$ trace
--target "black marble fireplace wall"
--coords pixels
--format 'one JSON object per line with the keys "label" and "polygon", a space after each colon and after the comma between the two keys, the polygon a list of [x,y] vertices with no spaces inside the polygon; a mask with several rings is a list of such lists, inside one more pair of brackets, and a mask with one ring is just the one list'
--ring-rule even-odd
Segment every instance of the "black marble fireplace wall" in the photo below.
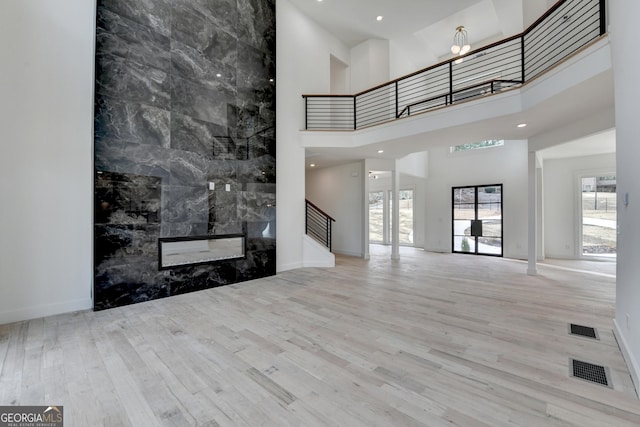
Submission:
{"label": "black marble fireplace wall", "polygon": [[[98,0],[96,42],[95,127],[95,255],[94,308],[99,310],[267,276],[275,274],[275,0]],[[158,238],[229,234],[242,233],[246,235],[246,258],[162,270],[158,268]]]}

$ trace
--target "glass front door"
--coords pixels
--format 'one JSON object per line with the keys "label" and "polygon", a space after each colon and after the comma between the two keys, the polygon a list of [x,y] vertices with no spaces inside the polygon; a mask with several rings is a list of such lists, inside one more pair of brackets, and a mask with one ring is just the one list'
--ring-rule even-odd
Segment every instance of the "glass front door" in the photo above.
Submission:
{"label": "glass front door", "polygon": [[452,247],[454,253],[467,253],[483,255],[502,256],[503,252],[502,207],[502,184],[495,185],[456,187],[452,188],[452,209],[453,213],[452,236]]}

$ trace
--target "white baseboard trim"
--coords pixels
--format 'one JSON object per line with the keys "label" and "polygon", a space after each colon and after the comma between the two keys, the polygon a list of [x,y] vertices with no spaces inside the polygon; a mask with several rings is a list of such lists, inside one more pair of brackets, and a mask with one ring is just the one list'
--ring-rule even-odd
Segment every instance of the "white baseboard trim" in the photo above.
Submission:
{"label": "white baseboard trim", "polygon": [[304,268],[303,262],[299,261],[301,262],[298,262],[286,264],[277,265],[276,269],[276,273],[297,269]]}
{"label": "white baseboard trim", "polygon": [[18,322],[67,313],[78,311],[88,310],[93,308],[93,302],[90,297],[85,299],[81,299],[59,303],[42,305],[31,307],[26,307],[18,310],[8,311],[0,313],[0,325]]}
{"label": "white baseboard trim", "polygon": [[333,268],[335,267],[335,263],[331,263],[322,261],[310,261],[304,263],[304,268]]}
{"label": "white baseboard trim", "polygon": [[361,252],[345,251],[334,249],[333,248],[333,253],[346,256],[350,256],[354,257],[363,258],[364,256]]}
{"label": "white baseboard trim", "polygon": [[451,250],[449,249],[438,248],[432,247],[425,247],[423,250],[427,252],[442,253],[451,253]]}
{"label": "white baseboard trim", "polygon": [[630,349],[619,325],[615,319],[613,319],[614,329],[613,328],[614,335],[630,373],[636,392],[636,396],[640,396],[640,368],[637,363],[635,358]]}
{"label": "white baseboard trim", "polygon": [[546,252],[544,258],[556,259],[561,260],[580,260],[580,258],[579,258],[574,255],[560,254],[555,254]]}

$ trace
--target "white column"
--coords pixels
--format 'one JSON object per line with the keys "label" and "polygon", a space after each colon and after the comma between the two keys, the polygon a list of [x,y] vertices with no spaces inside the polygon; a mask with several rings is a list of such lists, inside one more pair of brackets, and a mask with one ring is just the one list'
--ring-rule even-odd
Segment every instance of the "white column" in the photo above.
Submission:
{"label": "white column", "polygon": [[537,234],[537,259],[541,261],[545,259],[544,246],[544,184],[544,176],[543,165],[539,165],[536,170],[537,182],[537,210],[536,208],[537,216],[536,220]]}
{"label": "white column", "polygon": [[537,259],[537,182],[536,159],[536,152],[528,152],[528,201],[529,205],[528,210],[528,264],[527,275],[536,275],[537,273],[536,263]]}
{"label": "white column", "polygon": [[399,255],[399,198],[400,174],[397,167],[392,172],[392,192],[393,196],[392,205],[392,248],[391,259],[396,260],[400,258]]}
{"label": "white column", "polygon": [[366,159],[363,162],[363,171],[362,176],[363,182],[364,194],[363,201],[364,199],[363,218],[363,240],[363,251],[362,251],[364,259],[370,259],[370,254],[369,227],[370,227],[369,220],[369,200],[370,184],[368,163]]}

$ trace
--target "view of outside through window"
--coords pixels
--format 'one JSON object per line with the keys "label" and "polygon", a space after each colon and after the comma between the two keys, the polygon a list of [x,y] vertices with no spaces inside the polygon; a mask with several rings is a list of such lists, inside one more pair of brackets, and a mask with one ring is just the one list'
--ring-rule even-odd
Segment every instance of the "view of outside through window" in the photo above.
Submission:
{"label": "view of outside through window", "polygon": [[[369,192],[369,238],[371,243],[391,243],[391,238],[392,222],[391,218],[392,206],[392,191],[387,192],[388,208],[386,216],[384,210],[384,198],[385,192]],[[400,219],[399,244],[409,245],[413,244],[413,190],[402,190],[399,192],[400,198],[399,215]],[[386,240],[383,232],[385,225],[387,228],[387,238]]]}
{"label": "view of outside through window", "polygon": [[380,191],[381,192],[369,192],[369,239],[371,243],[383,243],[384,241],[383,231],[384,219],[384,192]]}
{"label": "view of outside through window", "polygon": [[479,142],[464,144],[449,147],[452,153],[484,148],[503,146],[504,144],[504,140],[487,140]]}
{"label": "view of outside through window", "polygon": [[616,226],[617,212],[616,189],[616,178],[613,174],[608,176],[583,177],[581,182],[582,190],[582,246],[584,255],[612,256],[616,255]]}

